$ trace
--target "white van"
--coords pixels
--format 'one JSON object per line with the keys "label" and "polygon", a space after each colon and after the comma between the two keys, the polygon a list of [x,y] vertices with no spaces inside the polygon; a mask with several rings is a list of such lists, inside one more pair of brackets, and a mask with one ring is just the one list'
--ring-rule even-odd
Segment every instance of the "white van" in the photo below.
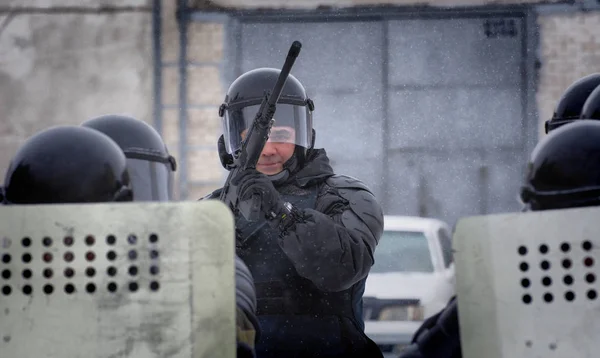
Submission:
{"label": "white van", "polygon": [[403,347],[409,344],[414,333],[420,326],[423,320],[439,312],[455,294],[455,280],[454,265],[451,244],[451,231],[446,223],[436,219],[406,216],[384,216],[384,232],[375,252],[375,262],[367,278],[363,301],[363,313],[365,321],[365,333],[378,344],[385,356],[396,357]]}

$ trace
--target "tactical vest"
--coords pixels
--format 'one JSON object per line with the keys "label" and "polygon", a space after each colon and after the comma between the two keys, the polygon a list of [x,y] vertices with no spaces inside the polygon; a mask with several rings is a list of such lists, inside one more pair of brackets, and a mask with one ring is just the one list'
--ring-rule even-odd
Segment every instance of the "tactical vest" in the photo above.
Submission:
{"label": "tactical vest", "polygon": [[[250,223],[240,217],[237,222],[238,237],[237,252],[252,272],[256,289],[258,319],[261,325],[261,338],[256,347],[258,357],[272,356],[274,349],[279,352],[300,351],[317,356],[336,356],[345,350],[356,346],[356,341],[367,339],[363,332],[364,326],[362,315],[362,293],[364,289],[364,280],[346,290],[339,292],[322,292],[309,280],[300,276],[292,263],[279,246],[279,233],[270,227],[267,222]],[[311,187],[309,195],[292,195],[282,194],[281,198],[300,209],[315,208],[319,186]],[[326,350],[323,354],[313,352],[311,349]],[[321,241],[328,238],[315,238],[316,246]]]}

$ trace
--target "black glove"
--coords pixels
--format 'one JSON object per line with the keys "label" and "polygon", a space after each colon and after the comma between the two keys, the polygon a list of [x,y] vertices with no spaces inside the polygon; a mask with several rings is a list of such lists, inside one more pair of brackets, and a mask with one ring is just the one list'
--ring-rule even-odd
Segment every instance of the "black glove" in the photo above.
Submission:
{"label": "black glove", "polygon": [[273,185],[271,180],[265,175],[253,169],[248,169],[250,170],[241,171],[240,174],[232,179],[232,184],[237,186],[237,194],[240,201],[252,200],[252,197],[256,194],[260,195],[261,205],[261,210],[269,220],[277,219],[281,214],[285,212],[284,202],[281,199],[279,194]]}

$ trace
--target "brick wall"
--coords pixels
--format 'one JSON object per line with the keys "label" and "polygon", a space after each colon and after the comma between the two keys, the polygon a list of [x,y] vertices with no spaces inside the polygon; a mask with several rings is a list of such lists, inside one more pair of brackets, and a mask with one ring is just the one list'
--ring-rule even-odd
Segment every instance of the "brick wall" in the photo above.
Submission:
{"label": "brick wall", "polygon": [[540,59],[542,63],[539,76],[539,86],[537,92],[537,100],[540,123],[539,132],[541,137],[543,133],[543,122],[551,118],[555,106],[562,93],[574,81],[588,74],[600,71],[600,12],[561,15],[539,16],[538,21],[540,28]]}
{"label": "brick wall", "polygon": [[[196,148],[188,150],[187,177],[189,182],[210,182],[205,185],[187,185],[187,200],[195,200],[220,187],[223,180],[223,170],[219,161],[216,145],[217,139],[221,131],[218,107],[222,102],[226,88],[220,77],[221,73],[220,67],[223,60],[224,44],[224,24],[217,22],[191,22],[188,31],[187,61],[194,63],[187,68],[188,82],[186,103],[191,107],[187,112],[187,134],[180,133],[179,112],[179,70],[177,63],[179,56],[179,32],[175,14],[177,1],[163,0],[162,5],[162,61],[173,65],[163,68],[163,104],[169,107],[163,110],[163,136],[171,152],[179,159],[179,145],[182,139]],[[179,190],[177,186],[175,195],[179,197]],[[178,182],[180,172],[176,173]]]}

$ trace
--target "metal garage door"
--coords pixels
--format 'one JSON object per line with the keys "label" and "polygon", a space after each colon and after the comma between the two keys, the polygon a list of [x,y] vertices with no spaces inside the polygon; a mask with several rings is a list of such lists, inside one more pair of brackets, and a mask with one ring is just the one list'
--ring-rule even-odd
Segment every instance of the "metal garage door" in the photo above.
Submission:
{"label": "metal garage door", "polygon": [[439,217],[453,224],[460,216],[517,210],[516,195],[523,176],[524,161],[527,156],[526,133],[525,116],[524,46],[523,19],[518,17],[488,18],[476,17],[448,18],[438,16],[419,19],[370,18],[364,21],[320,21],[316,18],[309,22],[245,20],[234,28],[237,45],[237,63],[233,72],[237,75],[257,67],[280,67],[291,42],[297,39],[303,42],[303,50],[292,72],[303,82],[315,103],[315,127],[317,131],[317,147],[325,147],[337,172],[354,176],[366,182],[375,192],[387,214]]}
{"label": "metal garage door", "polygon": [[[388,159],[388,211],[394,213],[407,213],[439,217],[453,222],[459,216],[516,209],[515,198],[522,176],[524,144],[522,90],[522,38],[518,36],[486,37],[485,20],[475,18],[389,21],[389,38],[388,115],[389,126]],[[513,22],[515,30],[520,27],[520,19],[506,19],[508,25]]]}

